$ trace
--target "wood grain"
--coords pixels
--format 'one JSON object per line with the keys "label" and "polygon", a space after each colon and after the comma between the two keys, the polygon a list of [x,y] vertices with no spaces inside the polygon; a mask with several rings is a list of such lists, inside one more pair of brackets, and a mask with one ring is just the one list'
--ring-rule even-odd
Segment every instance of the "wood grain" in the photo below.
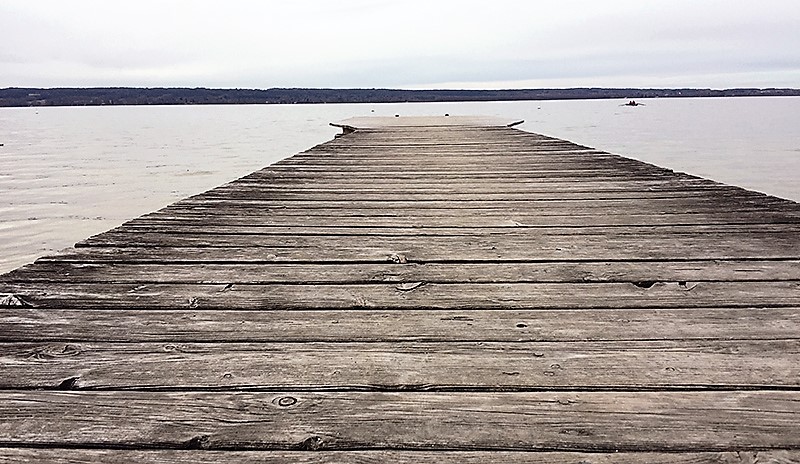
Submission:
{"label": "wood grain", "polygon": [[128,464],[133,462],[145,464],[165,464],[182,463],[215,464],[222,462],[235,462],[245,464],[375,464],[393,463],[402,464],[415,464],[423,462],[434,462],[446,464],[483,464],[487,463],[544,464],[768,464],[790,464],[800,462],[800,451],[794,450],[659,453],[655,452],[534,452],[512,451],[416,451],[379,450],[359,451],[240,451],[188,450],[125,450],[0,448],[0,463],[83,464]]}
{"label": "wood grain", "polygon": [[620,261],[523,263],[517,262],[491,263],[447,263],[319,264],[292,264],[272,263],[268,265],[239,263],[221,264],[177,264],[173,263],[143,264],[106,262],[96,263],[78,263],[59,261],[48,261],[22,267],[5,276],[6,281],[94,283],[172,283],[227,284],[233,282],[251,284],[282,283],[311,284],[394,283],[413,282],[446,283],[635,282],[645,286],[650,282],[713,281],[746,282],[793,280],[800,280],[800,260],[740,260],[710,261],[665,261],[643,262]]}
{"label": "wood grain", "polygon": [[0,400],[0,442],[5,446],[31,445],[97,447],[311,450],[408,449],[564,451],[709,451],[789,449],[800,448],[800,392],[769,391],[711,392],[630,392],[446,393],[407,392],[385,393],[351,392],[129,392],[121,391],[101,392],[1,391]]}
{"label": "wood grain", "polygon": [[354,311],[350,309],[289,311],[277,310],[218,310],[176,309],[159,310],[103,309],[39,309],[8,307],[2,310],[4,315],[0,341],[8,343],[17,341],[32,342],[46,341],[59,342],[243,342],[416,342],[571,342],[594,341],[703,340],[787,340],[800,338],[800,309],[796,307],[778,308],[714,308],[566,310],[430,310],[426,309]]}
{"label": "wood grain", "polygon": [[744,282],[686,282],[626,283],[563,283],[445,284],[421,282],[325,285],[289,284],[240,284],[232,282],[224,285],[194,284],[117,284],[61,283],[56,289],[46,283],[10,283],[5,286],[7,294],[20,298],[30,307],[49,308],[192,309],[245,309],[258,310],[271,309],[292,310],[317,309],[549,309],[724,307],[763,307],[800,306],[800,281],[769,281],[756,283]]}
{"label": "wood grain", "polygon": [[281,343],[162,343],[21,343],[5,344],[0,360],[5,366],[0,389],[62,388],[69,389],[274,389],[301,388],[305,390],[352,389],[363,390],[509,390],[684,389],[716,388],[721,389],[800,387],[800,340],[766,341],[736,341],[530,343],[526,342],[453,342],[333,343],[305,342],[300,345]]}

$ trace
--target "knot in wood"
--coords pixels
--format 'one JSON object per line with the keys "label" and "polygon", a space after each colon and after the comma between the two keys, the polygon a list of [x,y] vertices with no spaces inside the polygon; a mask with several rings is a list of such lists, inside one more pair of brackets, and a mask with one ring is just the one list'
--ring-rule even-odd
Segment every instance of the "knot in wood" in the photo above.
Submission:
{"label": "knot in wood", "polygon": [[390,261],[397,264],[407,264],[407,259],[405,255],[399,254],[394,254],[390,257]]}
{"label": "knot in wood", "polygon": [[83,350],[80,345],[70,344],[65,344],[61,351],[59,355],[68,356],[73,356],[81,354]]}
{"label": "knot in wood", "polygon": [[293,397],[289,396],[285,396],[277,399],[276,404],[281,407],[289,407],[294,405],[297,403],[297,399]]}
{"label": "knot in wood", "polygon": [[300,446],[301,450],[312,451],[316,451],[322,449],[324,445],[322,438],[318,436],[311,436],[302,442]]}
{"label": "knot in wood", "polygon": [[188,348],[186,345],[168,344],[163,346],[164,351],[169,352],[185,352]]}
{"label": "knot in wood", "polygon": [[186,444],[185,449],[192,450],[199,450],[208,449],[209,441],[210,437],[207,435],[200,435],[192,438]]}

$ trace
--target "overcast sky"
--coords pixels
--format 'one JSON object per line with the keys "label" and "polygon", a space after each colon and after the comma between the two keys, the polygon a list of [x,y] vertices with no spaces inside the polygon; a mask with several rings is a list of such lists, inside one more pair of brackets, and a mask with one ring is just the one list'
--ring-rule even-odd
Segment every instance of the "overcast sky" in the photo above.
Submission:
{"label": "overcast sky", "polygon": [[0,87],[111,86],[185,86],[258,88],[281,87],[511,88],[591,86],[614,87],[800,87],[800,0],[495,0],[491,1],[381,0],[184,1],[152,0],[0,0]]}

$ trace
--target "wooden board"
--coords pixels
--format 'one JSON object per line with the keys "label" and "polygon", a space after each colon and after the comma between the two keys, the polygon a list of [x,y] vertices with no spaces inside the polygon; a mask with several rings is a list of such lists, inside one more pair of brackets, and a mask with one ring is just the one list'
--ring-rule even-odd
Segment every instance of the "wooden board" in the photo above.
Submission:
{"label": "wooden board", "polygon": [[445,284],[419,282],[326,285],[310,284],[242,284],[231,282],[224,284],[160,284],[60,283],[54,292],[50,283],[32,282],[6,284],[7,291],[29,307],[44,308],[52,307],[101,308],[249,309],[256,310],[272,309],[291,310],[316,309],[415,309],[551,309],[725,307],[765,307],[800,306],[800,281],[733,282],[691,282],[563,283],[463,283]]}
{"label": "wooden board", "polygon": [[705,261],[655,261],[651,262],[611,261],[525,263],[515,262],[490,263],[366,264],[277,264],[266,265],[241,263],[221,264],[194,264],[76,263],[61,261],[50,261],[23,267],[7,275],[5,281],[35,282],[68,281],[74,283],[126,283],[143,284],[152,283],[227,284],[232,282],[250,284],[288,283],[311,284],[403,283],[408,282],[450,283],[634,282],[646,287],[648,283],[667,282],[725,281],[732,282],[791,281],[800,280],[800,260],[734,260],[726,261],[709,260]]}
{"label": "wooden board", "polygon": [[715,341],[604,342],[364,342],[242,343],[6,343],[0,360],[5,366],[0,389],[207,389],[236,389],[371,390],[470,391],[707,389],[800,388],[800,340],[762,341]]}
{"label": "wooden board", "polygon": [[162,342],[167,344],[185,342],[379,342],[383,341],[434,342],[569,342],[596,341],[715,340],[792,340],[800,338],[800,311],[797,307],[773,308],[714,308],[641,309],[485,310],[374,309],[368,311],[307,309],[300,311],[268,310],[245,310],[153,309],[143,310],[118,309],[4,308],[4,329],[0,333],[0,342]]}
{"label": "wooden board", "polygon": [[257,392],[91,392],[5,391],[0,393],[0,440],[5,446],[32,445],[125,448],[241,449],[326,450],[401,449],[569,451],[708,451],[800,448],[800,393],[791,391],[689,392],[500,392],[496,393],[360,392],[315,392],[293,391]]}
{"label": "wooden board", "polygon": [[434,462],[446,464],[484,464],[489,462],[503,464],[629,464],[638,463],[661,464],[786,464],[800,461],[800,452],[794,450],[707,452],[592,452],[588,453],[547,451],[543,452],[507,451],[407,451],[385,450],[345,451],[224,451],[202,450],[134,450],[0,448],[0,463],[17,462],[57,464],[128,464],[133,462],[145,464],[165,464],[182,463],[215,464],[222,462],[235,462],[245,464],[378,464],[390,463],[403,464],[417,464],[421,462]]}

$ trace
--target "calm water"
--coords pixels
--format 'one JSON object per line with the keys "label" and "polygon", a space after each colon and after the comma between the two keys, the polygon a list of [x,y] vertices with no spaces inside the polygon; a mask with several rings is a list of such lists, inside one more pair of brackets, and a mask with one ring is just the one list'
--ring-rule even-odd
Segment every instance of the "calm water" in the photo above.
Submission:
{"label": "calm water", "polygon": [[621,107],[621,100],[464,103],[142,107],[0,108],[0,192],[0,272],[4,272],[172,202],[239,177],[329,139],[340,131],[327,123],[353,116],[378,115],[492,115],[525,120],[520,129],[551,135],[689,173],[800,201],[800,98],[743,98],[735,99],[686,99],[642,100],[647,106]]}

